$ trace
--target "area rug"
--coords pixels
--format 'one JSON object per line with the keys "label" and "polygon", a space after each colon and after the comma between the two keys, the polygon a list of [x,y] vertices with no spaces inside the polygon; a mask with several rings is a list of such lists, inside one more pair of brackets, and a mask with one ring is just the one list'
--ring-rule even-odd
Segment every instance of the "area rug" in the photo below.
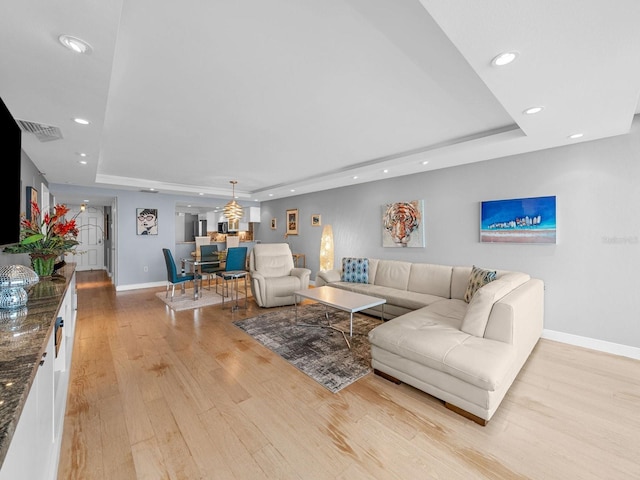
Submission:
{"label": "area rug", "polygon": [[[165,299],[165,291],[156,293],[156,297],[158,298],[175,311],[179,311],[198,308],[215,305],[222,303],[222,297],[215,292],[213,285],[211,290],[204,288],[200,290],[200,298],[196,300],[193,299],[193,289],[186,289],[184,296],[178,286],[172,302],[170,297],[171,293],[169,291],[169,296]],[[238,295],[238,301],[240,306],[244,306],[244,290],[242,289]],[[235,293],[234,291],[232,301],[235,302]],[[229,299],[225,299],[225,303],[229,303]]]}
{"label": "area rug", "polygon": [[314,325],[328,325],[324,315],[326,307],[320,304],[298,305],[298,317],[296,321],[294,307],[287,307],[262,314],[258,316],[234,322],[234,325],[245,331],[263,345],[279,355],[301,371],[334,393],[351,384],[372,371],[371,366],[370,347],[367,334],[371,329],[380,324],[382,320],[362,314],[354,314],[353,337],[349,339],[349,313],[329,308],[331,325],[347,332],[346,336],[351,344],[351,349],[348,348],[342,333],[335,330]]}

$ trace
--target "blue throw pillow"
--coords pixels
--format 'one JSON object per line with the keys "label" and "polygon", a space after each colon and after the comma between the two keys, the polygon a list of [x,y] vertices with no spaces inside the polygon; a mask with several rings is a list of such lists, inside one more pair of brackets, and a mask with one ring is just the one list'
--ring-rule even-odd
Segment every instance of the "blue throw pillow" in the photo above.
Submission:
{"label": "blue throw pillow", "polygon": [[351,258],[347,257],[342,259],[342,272],[341,279],[343,282],[358,283],[368,283],[369,266],[367,258]]}

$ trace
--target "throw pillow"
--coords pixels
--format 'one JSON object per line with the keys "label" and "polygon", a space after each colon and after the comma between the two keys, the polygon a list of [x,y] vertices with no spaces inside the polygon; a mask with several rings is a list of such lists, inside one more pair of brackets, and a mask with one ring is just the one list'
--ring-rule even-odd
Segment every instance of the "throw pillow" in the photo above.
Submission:
{"label": "throw pillow", "polygon": [[479,268],[474,265],[471,273],[469,278],[469,282],[466,290],[464,298],[465,302],[469,303],[473,297],[476,291],[491,281],[495,280],[496,276],[496,271],[491,271]]}
{"label": "throw pillow", "polygon": [[342,270],[341,279],[343,282],[360,283],[368,283],[369,266],[367,258],[351,258],[347,257],[342,259]]}

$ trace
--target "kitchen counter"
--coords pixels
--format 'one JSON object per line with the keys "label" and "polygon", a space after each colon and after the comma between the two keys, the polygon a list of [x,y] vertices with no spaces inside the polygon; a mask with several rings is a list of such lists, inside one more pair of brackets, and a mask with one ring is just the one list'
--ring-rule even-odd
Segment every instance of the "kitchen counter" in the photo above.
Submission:
{"label": "kitchen counter", "polygon": [[3,463],[31,387],[38,369],[41,358],[46,348],[47,342],[53,333],[57,316],[75,269],[75,264],[66,264],[52,277],[41,281],[29,289],[26,313],[14,319],[4,319],[10,311],[0,309],[0,467]]}

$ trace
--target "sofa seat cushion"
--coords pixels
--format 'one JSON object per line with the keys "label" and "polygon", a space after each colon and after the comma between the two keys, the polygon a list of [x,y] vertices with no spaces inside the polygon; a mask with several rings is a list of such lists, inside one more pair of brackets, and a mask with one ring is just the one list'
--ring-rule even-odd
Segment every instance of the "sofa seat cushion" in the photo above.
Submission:
{"label": "sofa seat cushion", "polygon": [[479,339],[459,330],[464,308],[461,300],[437,302],[428,307],[408,313],[374,328],[369,334],[369,339],[372,345],[431,368],[442,371],[473,385],[488,391],[496,390],[503,379],[507,377],[515,357],[515,349],[510,345],[488,339]]}
{"label": "sofa seat cushion", "polygon": [[395,305],[400,306],[409,310],[415,310],[432,304],[439,301],[443,300],[443,298],[432,295],[399,290],[394,288],[375,285],[346,282],[333,282],[330,286],[347,290],[354,292],[386,299],[388,305]]}
{"label": "sofa seat cushion", "polygon": [[388,304],[401,306],[411,310],[416,310],[440,301],[444,299],[434,295],[407,291],[386,287],[382,287],[374,284],[369,290],[369,294],[378,297],[385,298]]}

